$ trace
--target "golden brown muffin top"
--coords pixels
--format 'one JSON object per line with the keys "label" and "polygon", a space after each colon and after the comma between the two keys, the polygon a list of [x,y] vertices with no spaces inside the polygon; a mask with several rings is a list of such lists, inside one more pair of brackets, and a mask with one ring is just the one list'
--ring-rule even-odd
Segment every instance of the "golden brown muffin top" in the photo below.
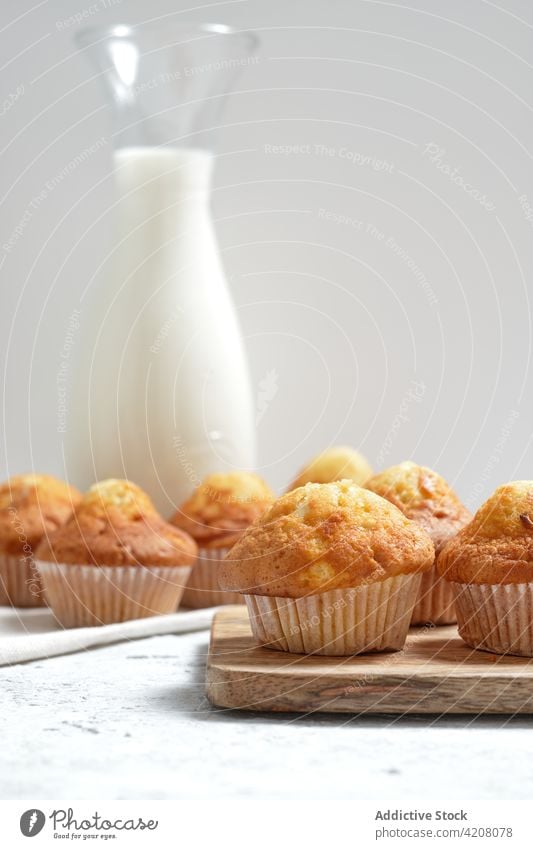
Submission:
{"label": "golden brown muffin top", "polygon": [[393,503],[409,518],[421,525],[432,538],[437,555],[448,540],[460,530],[471,518],[471,514],[448,484],[438,473],[427,467],[418,465],[410,461],[405,461],[373,476],[364,486]]}
{"label": "golden brown muffin top", "polygon": [[337,446],[326,449],[309,462],[300,472],[287,491],[303,486],[308,482],[325,483],[349,479],[360,485],[364,484],[372,474],[372,469],[365,457],[351,447],[345,446]]}
{"label": "golden brown muffin top", "polygon": [[231,545],[242,531],[251,525],[273,502],[275,495],[265,482],[255,474],[245,472],[215,473],[207,477],[188,499],[184,502],[170,521],[191,535],[202,547],[217,547]]}
{"label": "golden brown muffin top", "polygon": [[434,561],[434,548],[431,539],[419,525],[409,520],[391,503],[349,480],[325,484],[308,484],[284,495],[242,536],[219,567],[219,583],[222,589],[260,595],[297,598],[334,589],[353,588],[371,582],[379,582],[396,575],[427,571]]}
{"label": "golden brown muffin top", "polygon": [[129,481],[111,479],[96,484],[85,494],[68,522],[43,540],[36,553],[38,559],[68,564],[172,566],[192,564],[196,558],[196,544],[186,533],[165,522],[157,512],[149,497],[138,487]]}
{"label": "golden brown muffin top", "polygon": [[70,485],[49,475],[33,474],[24,474],[13,477],[0,486],[0,552],[15,556],[30,556],[44,534],[53,531],[66,521],[81,498],[81,493]]}
{"label": "golden brown muffin top", "polygon": [[463,528],[443,549],[436,562],[439,572],[449,581],[461,583],[484,584],[504,584],[525,583],[533,581],[533,481],[516,481],[500,486],[480,508],[470,523]]}

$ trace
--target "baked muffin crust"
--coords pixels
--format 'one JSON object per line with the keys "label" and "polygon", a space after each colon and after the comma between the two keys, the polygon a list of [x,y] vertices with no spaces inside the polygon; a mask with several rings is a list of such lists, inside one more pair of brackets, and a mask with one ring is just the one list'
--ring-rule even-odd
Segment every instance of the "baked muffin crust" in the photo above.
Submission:
{"label": "baked muffin crust", "polygon": [[122,565],[170,566],[192,564],[196,558],[197,546],[186,533],[167,523],[160,517],[148,496],[138,487],[129,481],[110,479],[94,485],[83,497],[69,521],[42,541],[36,552],[36,557],[41,560],[74,565],[90,564],[115,566]]}
{"label": "baked muffin crust", "polygon": [[265,482],[257,475],[247,472],[214,473],[205,479],[190,497],[181,506],[171,519],[171,523],[190,534],[202,547],[214,547],[230,545],[236,540],[242,531],[251,525],[273,502],[275,495]]}
{"label": "baked muffin crust", "polygon": [[480,508],[470,523],[463,528],[443,549],[437,560],[437,569],[446,579],[453,582],[477,584],[503,584],[526,583],[533,581],[533,481],[514,481],[500,486]]}
{"label": "baked muffin crust", "polygon": [[284,495],[244,534],[228,554],[219,569],[219,584],[223,589],[258,595],[296,598],[329,590],[356,587],[370,582],[383,581],[392,576],[427,571],[434,561],[434,548],[430,538],[422,528],[408,519],[391,503],[349,480],[342,481],[325,484],[310,483]]}
{"label": "baked muffin crust", "polygon": [[418,465],[410,461],[406,461],[380,472],[366,482],[365,487],[388,500],[401,510],[406,516],[421,525],[432,538],[437,556],[448,540],[458,532],[471,518],[471,514],[445,480],[438,473],[427,467]]}
{"label": "baked muffin crust", "polygon": [[28,545],[32,550],[36,547],[44,534],[53,532],[66,521],[81,498],[81,494],[77,489],[50,475],[32,474],[24,474],[13,477],[0,486],[0,552],[14,556],[28,554]]}
{"label": "baked muffin crust", "polygon": [[365,457],[351,447],[345,446],[335,446],[325,450],[318,455],[303,468],[291,485],[288,491],[295,489],[309,482],[326,483],[349,479],[362,486],[372,474],[372,469]]}

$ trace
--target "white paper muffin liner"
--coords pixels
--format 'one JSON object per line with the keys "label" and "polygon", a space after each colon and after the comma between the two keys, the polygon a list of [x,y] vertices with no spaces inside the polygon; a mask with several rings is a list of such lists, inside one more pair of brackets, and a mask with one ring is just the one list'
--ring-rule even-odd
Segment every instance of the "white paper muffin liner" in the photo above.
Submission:
{"label": "white paper muffin liner", "polygon": [[79,627],[106,624],[174,612],[178,606],[191,570],[191,566],[105,566],[60,564],[53,562],[36,561],[44,587],[46,599],[58,621],[65,627]]}
{"label": "white paper muffin liner", "polygon": [[401,650],[405,642],[420,582],[420,574],[398,576],[350,589],[333,590],[297,599],[254,595],[245,595],[254,636],[262,646],[295,653],[334,656],[346,656],[369,652]]}
{"label": "white paper muffin liner", "polygon": [[0,605],[11,605],[17,607],[38,607],[45,606],[41,580],[35,562],[32,557],[22,557],[4,554],[0,554]]}
{"label": "white paper muffin liner", "polygon": [[454,601],[454,591],[450,583],[440,577],[434,565],[429,571],[422,574],[419,592],[412,616],[411,625],[423,625],[429,623],[436,625],[454,624],[457,620]]}
{"label": "white paper muffin liner", "polygon": [[218,574],[219,566],[231,547],[215,548],[200,548],[198,552],[198,559],[194,565],[181,602],[183,606],[193,608],[201,608],[229,604],[244,604],[244,599],[242,594],[236,592],[221,590],[218,583]]}
{"label": "white paper muffin liner", "polygon": [[480,585],[453,583],[455,597],[459,634],[466,643],[474,648],[500,654],[506,654],[533,657],[533,583],[517,584]]}

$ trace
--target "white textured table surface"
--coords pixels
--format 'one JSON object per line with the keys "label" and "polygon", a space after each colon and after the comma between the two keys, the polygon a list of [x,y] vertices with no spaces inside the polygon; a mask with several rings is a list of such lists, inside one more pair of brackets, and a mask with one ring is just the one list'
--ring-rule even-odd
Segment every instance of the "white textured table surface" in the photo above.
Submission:
{"label": "white textured table surface", "polygon": [[203,632],[185,635],[156,637],[0,670],[2,733],[0,761],[0,798],[148,798],[217,797],[450,798],[531,798],[533,794],[533,721],[527,718],[456,718],[442,719],[328,716],[304,718],[222,711],[211,707],[204,696],[204,674],[208,634]]}

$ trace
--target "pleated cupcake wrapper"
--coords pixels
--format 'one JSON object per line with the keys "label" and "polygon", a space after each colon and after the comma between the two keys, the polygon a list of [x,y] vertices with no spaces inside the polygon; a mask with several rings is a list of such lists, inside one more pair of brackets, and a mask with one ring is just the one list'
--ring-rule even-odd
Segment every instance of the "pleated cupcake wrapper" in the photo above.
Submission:
{"label": "pleated cupcake wrapper", "polygon": [[351,589],[332,590],[319,594],[296,599],[253,595],[245,595],[253,633],[256,639],[263,646],[293,653],[335,656],[346,656],[369,652],[401,650],[405,642],[420,582],[420,574],[398,576]]}
{"label": "pleated cupcake wrapper", "polygon": [[208,548],[199,548],[198,559],[194,565],[186,588],[181,601],[183,606],[193,608],[201,608],[229,604],[243,604],[243,596],[239,593],[221,590],[218,583],[218,577],[219,565],[231,548],[224,548],[212,549]]}
{"label": "pleated cupcake wrapper", "polygon": [[454,602],[454,592],[451,584],[439,576],[434,565],[431,570],[422,574],[420,587],[411,622],[412,625],[423,625],[427,623],[432,623],[436,625],[454,624],[457,620]]}
{"label": "pleated cupcake wrapper", "polygon": [[43,595],[41,580],[34,561],[32,557],[22,557],[0,554],[0,605],[11,605],[17,607],[40,607],[46,604]]}
{"label": "pleated cupcake wrapper", "polygon": [[58,621],[65,627],[79,627],[111,623],[174,612],[178,606],[191,570],[191,566],[104,566],[60,564],[52,562],[37,561],[47,601]]}
{"label": "pleated cupcake wrapper", "polygon": [[533,583],[500,585],[480,585],[453,583],[458,622],[459,634],[466,643],[474,648],[497,653],[533,657]]}

